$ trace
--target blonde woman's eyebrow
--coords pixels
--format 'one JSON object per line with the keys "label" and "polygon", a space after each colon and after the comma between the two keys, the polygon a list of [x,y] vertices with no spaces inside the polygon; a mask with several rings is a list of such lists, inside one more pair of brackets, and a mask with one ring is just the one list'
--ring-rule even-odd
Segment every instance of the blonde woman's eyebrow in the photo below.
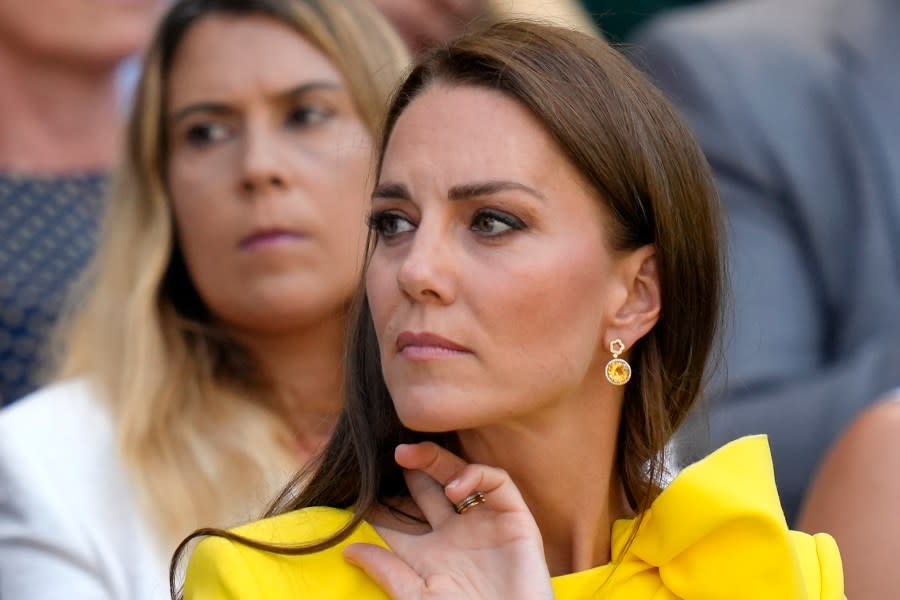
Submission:
{"label": "blonde woman's eyebrow", "polygon": [[[225,102],[210,101],[192,103],[173,112],[168,120],[173,125],[196,113],[210,113],[220,115],[228,114],[236,112],[235,107]],[[339,82],[328,80],[318,80],[304,83],[270,95],[269,100],[277,102],[284,102],[315,91],[324,90],[337,90],[343,87]]]}

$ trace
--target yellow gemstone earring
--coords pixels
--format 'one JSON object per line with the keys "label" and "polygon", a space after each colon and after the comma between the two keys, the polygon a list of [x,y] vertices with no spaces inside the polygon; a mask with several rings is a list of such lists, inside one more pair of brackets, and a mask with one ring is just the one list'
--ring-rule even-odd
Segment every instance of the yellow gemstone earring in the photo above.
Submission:
{"label": "yellow gemstone earring", "polygon": [[625,349],[624,343],[619,339],[615,339],[610,344],[610,351],[614,357],[605,365],[605,375],[607,379],[611,384],[620,386],[625,384],[631,379],[631,368],[628,362],[618,357]]}

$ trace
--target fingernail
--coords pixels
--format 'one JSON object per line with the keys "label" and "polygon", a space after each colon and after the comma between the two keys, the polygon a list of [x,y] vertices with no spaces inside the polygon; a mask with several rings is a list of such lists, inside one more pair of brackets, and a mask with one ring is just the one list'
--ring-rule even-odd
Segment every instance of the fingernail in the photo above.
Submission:
{"label": "fingernail", "polygon": [[455,480],[451,480],[445,487],[445,490],[450,490],[459,486],[460,482],[458,479],[453,479]]}

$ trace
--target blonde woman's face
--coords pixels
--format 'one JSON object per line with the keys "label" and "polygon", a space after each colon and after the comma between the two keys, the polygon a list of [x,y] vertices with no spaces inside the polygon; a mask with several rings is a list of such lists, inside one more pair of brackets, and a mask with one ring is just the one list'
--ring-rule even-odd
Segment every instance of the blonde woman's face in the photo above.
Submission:
{"label": "blonde woman's face", "polygon": [[357,113],[351,94],[336,67],[316,48],[290,28],[270,18],[213,16],[201,20],[188,32],[176,54],[168,82],[167,129],[169,144],[167,178],[180,246],[192,281],[212,313],[227,324],[245,331],[273,333],[304,327],[344,311],[357,281],[360,258],[364,246],[371,145],[370,135]]}

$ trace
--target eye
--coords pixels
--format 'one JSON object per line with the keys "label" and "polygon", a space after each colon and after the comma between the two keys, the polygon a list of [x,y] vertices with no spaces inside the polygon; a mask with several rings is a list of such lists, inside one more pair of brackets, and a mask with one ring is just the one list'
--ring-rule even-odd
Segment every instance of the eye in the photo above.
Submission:
{"label": "eye", "polygon": [[306,127],[319,124],[325,122],[331,118],[334,114],[332,110],[319,106],[306,104],[304,105],[298,105],[289,112],[286,120],[288,126],[299,127]]}
{"label": "eye", "polygon": [[487,237],[495,237],[500,236],[512,231],[526,229],[525,223],[516,217],[508,213],[492,209],[481,209],[472,217],[471,230]]}
{"label": "eye", "polygon": [[198,123],[189,127],[185,133],[185,140],[192,146],[201,147],[226,139],[230,133],[228,128],[224,125],[216,123]]}
{"label": "eye", "polygon": [[414,226],[410,220],[399,213],[391,211],[373,212],[368,219],[369,226],[377,235],[379,239],[390,240],[402,234],[414,230]]}

